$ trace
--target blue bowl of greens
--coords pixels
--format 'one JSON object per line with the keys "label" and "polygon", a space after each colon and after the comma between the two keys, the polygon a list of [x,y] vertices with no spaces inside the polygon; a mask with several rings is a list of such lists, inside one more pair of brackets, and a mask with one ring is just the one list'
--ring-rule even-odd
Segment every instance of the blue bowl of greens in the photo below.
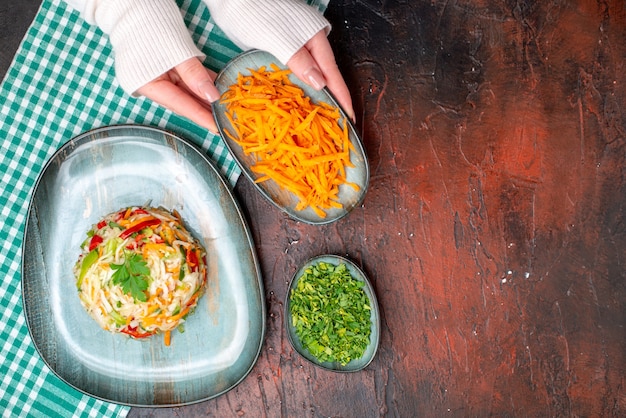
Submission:
{"label": "blue bowl of greens", "polygon": [[377,302],[373,287],[363,271],[351,261],[343,257],[334,255],[321,255],[308,260],[295,274],[290,283],[286,297],[285,310],[285,323],[290,344],[299,354],[311,363],[326,369],[338,372],[353,372],[361,370],[368,366],[375,356],[379,343],[380,316]]}

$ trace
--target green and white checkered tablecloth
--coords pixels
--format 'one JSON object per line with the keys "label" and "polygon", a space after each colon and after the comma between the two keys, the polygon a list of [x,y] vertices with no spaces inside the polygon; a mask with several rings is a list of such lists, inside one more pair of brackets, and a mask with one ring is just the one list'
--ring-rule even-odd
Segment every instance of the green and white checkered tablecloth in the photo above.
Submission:
{"label": "green and white checkered tablecloth", "polygon": [[[239,171],[220,138],[145,99],[129,97],[122,91],[114,77],[112,53],[107,38],[97,29],[84,22],[78,13],[59,0],[45,0],[25,36],[0,88],[0,171],[1,179],[0,202],[0,238],[2,247],[0,253],[0,407],[3,417],[118,417],[127,415],[128,407],[104,402],[86,395],[65,384],[42,361],[30,339],[22,309],[20,274],[21,250],[26,215],[33,186],[45,163],[61,145],[80,133],[101,126],[134,123],[160,127],[192,140],[204,150],[222,170],[226,178],[234,185],[239,175]],[[207,55],[206,65],[217,71],[239,51],[211,21],[207,8],[201,0],[177,0],[189,29],[197,44]],[[314,0],[309,2],[324,10],[329,0]]]}

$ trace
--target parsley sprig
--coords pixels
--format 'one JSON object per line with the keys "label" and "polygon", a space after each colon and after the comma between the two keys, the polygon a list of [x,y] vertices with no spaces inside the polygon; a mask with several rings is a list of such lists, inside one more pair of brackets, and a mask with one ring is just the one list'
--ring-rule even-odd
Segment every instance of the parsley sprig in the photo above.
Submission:
{"label": "parsley sprig", "polygon": [[113,284],[120,285],[124,293],[129,294],[136,300],[144,302],[148,299],[145,292],[148,288],[150,279],[150,271],[145,260],[140,254],[125,252],[124,262],[121,264],[111,264],[111,267],[114,271],[112,278]]}
{"label": "parsley sprig", "polygon": [[290,311],[296,334],[306,349],[321,362],[338,362],[344,366],[352,360],[362,357],[369,344],[371,329],[371,310],[369,299],[363,289],[363,283],[352,277],[345,264],[337,266],[324,262],[320,262],[306,269],[290,295]]}

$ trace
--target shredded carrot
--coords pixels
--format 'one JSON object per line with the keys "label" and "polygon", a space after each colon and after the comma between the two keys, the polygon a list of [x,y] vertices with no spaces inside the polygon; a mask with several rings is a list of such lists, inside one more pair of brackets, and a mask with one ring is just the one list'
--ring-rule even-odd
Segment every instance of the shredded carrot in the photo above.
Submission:
{"label": "shredded carrot", "polygon": [[227,114],[232,128],[224,133],[241,147],[245,155],[253,155],[255,162],[250,169],[259,175],[257,183],[272,180],[299,198],[295,210],[303,210],[309,207],[322,218],[326,217],[326,209],[341,207],[338,195],[339,185],[348,184],[358,191],[359,186],[346,180],[346,167],[353,167],[350,158],[350,152],[353,148],[349,138],[347,123],[344,119],[341,127],[339,109],[326,103],[313,103],[300,87],[291,82],[288,76],[290,71],[280,69],[272,63],[269,70],[264,66],[257,69],[249,69],[250,75],[239,74],[237,81],[222,95],[221,100],[226,106]]}
{"label": "shredded carrot", "polygon": [[169,330],[164,332],[164,342],[165,346],[170,346],[171,340],[171,331]]}

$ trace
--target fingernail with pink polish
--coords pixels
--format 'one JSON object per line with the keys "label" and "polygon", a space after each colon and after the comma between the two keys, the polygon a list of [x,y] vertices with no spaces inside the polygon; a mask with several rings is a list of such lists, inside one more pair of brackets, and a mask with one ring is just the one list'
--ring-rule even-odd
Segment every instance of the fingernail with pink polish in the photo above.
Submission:
{"label": "fingernail with pink polish", "polygon": [[310,85],[317,90],[320,90],[326,86],[326,82],[323,76],[319,70],[315,67],[311,67],[304,72],[303,76]]}
{"label": "fingernail with pink polish", "polygon": [[220,99],[219,92],[215,86],[212,81],[204,81],[197,87],[203,96],[211,103],[212,103]]}

